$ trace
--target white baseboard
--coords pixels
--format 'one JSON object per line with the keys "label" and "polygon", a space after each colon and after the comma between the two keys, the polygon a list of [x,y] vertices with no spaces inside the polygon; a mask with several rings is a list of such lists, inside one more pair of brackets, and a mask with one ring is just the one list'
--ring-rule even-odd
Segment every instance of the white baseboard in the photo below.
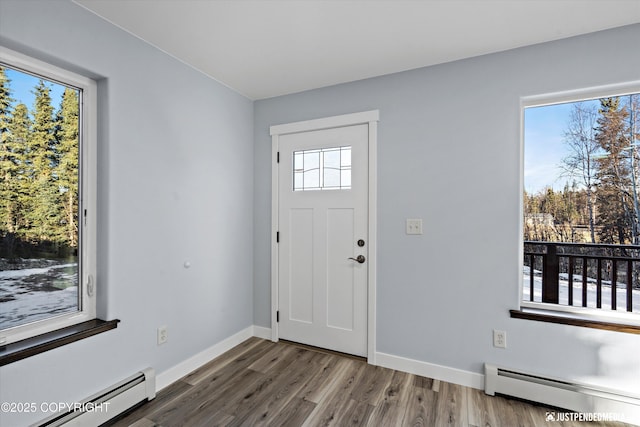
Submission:
{"label": "white baseboard", "polygon": [[161,373],[156,376],[156,392],[157,392],[191,372],[219,356],[239,344],[246,340],[254,335],[254,326],[250,326],[208,348],[176,365]]}
{"label": "white baseboard", "polygon": [[[375,365],[452,383],[477,389],[484,390],[484,375],[449,367],[388,354],[375,352]],[[239,344],[253,336],[269,340],[271,339],[271,328],[253,325],[231,336],[157,375],[156,380],[156,392],[157,392]]]}
{"label": "white baseboard", "polygon": [[253,328],[253,336],[264,339],[271,340],[271,328],[263,327],[254,325]]}
{"label": "white baseboard", "polygon": [[484,389],[484,375],[436,364],[415,360],[393,355],[377,352],[376,355],[376,364],[380,366],[422,376],[464,386],[482,390]]}

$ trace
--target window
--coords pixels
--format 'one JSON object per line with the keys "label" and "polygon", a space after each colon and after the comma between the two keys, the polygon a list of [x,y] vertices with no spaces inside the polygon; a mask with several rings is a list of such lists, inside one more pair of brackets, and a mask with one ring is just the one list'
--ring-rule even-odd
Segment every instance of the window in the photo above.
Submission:
{"label": "window", "polygon": [[318,190],[339,189],[351,189],[351,146],[340,147],[308,150],[293,152],[294,172],[294,191]]}
{"label": "window", "polygon": [[4,202],[0,206],[0,344],[6,344],[93,319],[96,312],[95,266],[96,134],[96,85],[92,80],[0,47],[0,199]]}
{"label": "window", "polygon": [[640,166],[640,87],[594,90],[590,96],[574,95],[544,97],[525,100],[523,110],[524,168],[523,219],[524,260],[521,307],[599,317],[625,324],[640,325]]}

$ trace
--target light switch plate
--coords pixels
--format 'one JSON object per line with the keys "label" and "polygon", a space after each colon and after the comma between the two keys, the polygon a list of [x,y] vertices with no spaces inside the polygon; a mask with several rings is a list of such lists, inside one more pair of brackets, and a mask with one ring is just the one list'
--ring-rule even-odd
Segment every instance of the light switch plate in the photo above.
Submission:
{"label": "light switch plate", "polygon": [[407,219],[406,222],[406,234],[411,235],[423,235],[422,219]]}

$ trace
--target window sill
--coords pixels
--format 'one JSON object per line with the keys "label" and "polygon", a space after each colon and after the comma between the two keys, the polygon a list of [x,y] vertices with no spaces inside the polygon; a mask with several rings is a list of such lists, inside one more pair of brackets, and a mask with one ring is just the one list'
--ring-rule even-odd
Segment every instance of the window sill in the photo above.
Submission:
{"label": "window sill", "polygon": [[600,320],[573,315],[556,312],[552,314],[546,310],[524,309],[510,311],[511,318],[515,318],[553,323],[606,330],[611,331],[635,334],[640,334],[640,326]]}
{"label": "window sill", "polygon": [[117,328],[118,319],[107,321],[95,319],[74,325],[5,345],[0,347],[0,367],[53,349]]}

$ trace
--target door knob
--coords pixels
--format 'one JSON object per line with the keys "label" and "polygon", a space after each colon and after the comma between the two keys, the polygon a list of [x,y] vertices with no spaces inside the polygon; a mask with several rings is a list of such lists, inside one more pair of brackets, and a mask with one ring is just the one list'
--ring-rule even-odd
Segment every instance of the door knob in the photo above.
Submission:
{"label": "door knob", "polygon": [[366,258],[362,255],[358,255],[357,258],[349,257],[348,259],[356,261],[361,264],[365,262]]}

